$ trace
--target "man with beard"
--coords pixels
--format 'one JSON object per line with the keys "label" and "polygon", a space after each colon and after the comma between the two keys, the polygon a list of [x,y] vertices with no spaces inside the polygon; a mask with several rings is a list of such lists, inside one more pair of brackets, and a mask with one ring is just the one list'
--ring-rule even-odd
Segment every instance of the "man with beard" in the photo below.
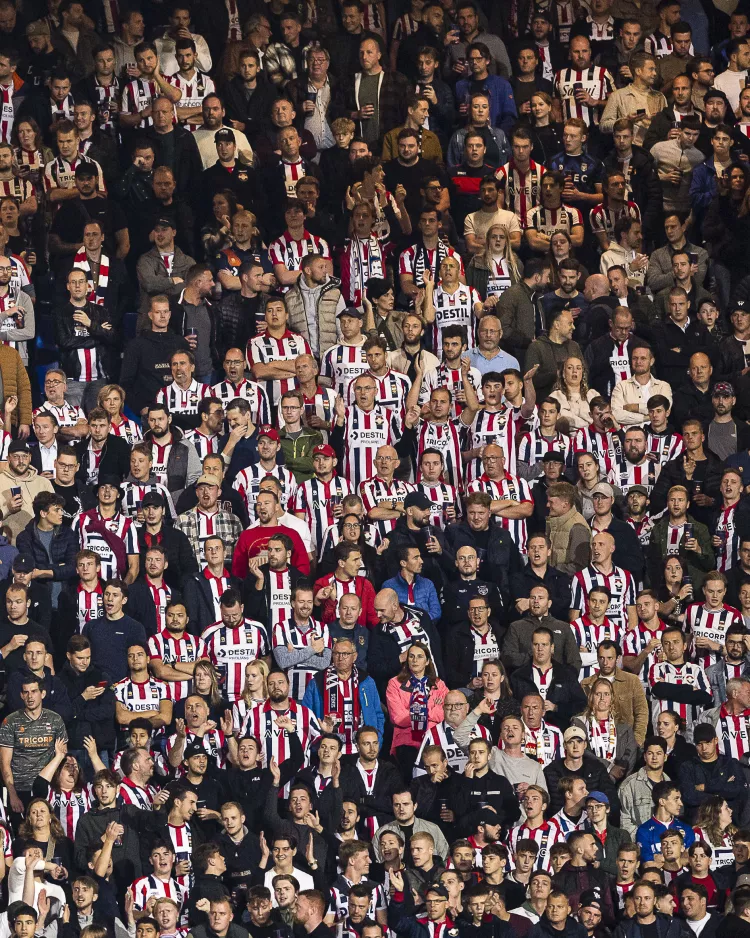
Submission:
{"label": "man with beard", "polygon": [[622,458],[618,460],[610,471],[608,477],[609,482],[620,489],[626,497],[630,487],[636,485],[645,487],[649,495],[652,490],[661,469],[660,465],[653,460],[648,458],[647,451],[648,438],[646,430],[641,427],[630,427],[625,433],[624,437]]}
{"label": "man with beard", "polygon": [[202,111],[203,123],[194,131],[193,135],[198,148],[204,170],[214,166],[218,159],[218,155],[215,143],[215,133],[222,128],[233,130],[238,152],[248,165],[252,165],[253,159],[253,152],[243,128],[236,126],[237,121],[225,121],[226,113],[221,98],[216,94],[208,94],[203,99],[201,107]]}
{"label": "man with beard", "polygon": [[[479,578],[477,574],[479,563],[476,547],[465,546],[458,549],[455,556],[455,566],[458,572],[458,578],[452,577],[446,582],[443,595],[442,622],[444,628],[448,629],[467,620],[469,604],[474,597],[483,597],[490,607],[492,620],[498,621],[504,605],[497,584]],[[566,604],[569,597],[569,586],[566,591]]]}

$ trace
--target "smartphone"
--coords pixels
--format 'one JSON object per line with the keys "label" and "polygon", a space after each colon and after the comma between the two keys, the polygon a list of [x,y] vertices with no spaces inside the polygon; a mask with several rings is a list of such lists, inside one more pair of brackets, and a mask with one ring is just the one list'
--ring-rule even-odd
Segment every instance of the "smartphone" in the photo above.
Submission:
{"label": "smartphone", "polygon": [[11,492],[12,497],[20,496],[22,494],[22,490],[20,486],[12,486],[10,490]]}
{"label": "smartphone", "polygon": [[689,252],[689,258],[691,265],[697,265],[698,263],[698,253],[696,252]]}
{"label": "smartphone", "polygon": [[305,95],[305,100],[310,101],[314,103],[317,101],[317,91],[311,91],[313,92],[308,91]]}
{"label": "smartphone", "polygon": [[692,539],[694,535],[693,524],[687,521],[684,525],[684,535],[686,539]]}
{"label": "smartphone", "polygon": [[101,681],[96,684],[97,689],[98,688],[105,688],[109,685],[107,681]]}
{"label": "smartphone", "polygon": [[646,115],[646,109],[639,109],[635,112],[637,117],[641,117]]}
{"label": "smartphone", "polygon": [[584,91],[583,84],[580,82],[575,82],[573,85],[573,92],[574,96],[578,94],[579,92],[583,92]]}

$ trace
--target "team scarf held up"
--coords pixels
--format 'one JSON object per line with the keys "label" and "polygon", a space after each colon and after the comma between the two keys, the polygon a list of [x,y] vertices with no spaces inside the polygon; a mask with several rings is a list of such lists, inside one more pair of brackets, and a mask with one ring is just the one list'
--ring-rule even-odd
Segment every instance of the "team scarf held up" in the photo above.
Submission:
{"label": "team scarf held up", "polygon": [[[335,668],[331,666],[326,669],[325,682],[324,717],[331,717],[340,725],[333,730],[348,743],[353,742],[353,738],[362,721],[359,693],[359,674],[358,669],[355,665],[348,680],[342,682],[339,678]],[[351,695],[349,699],[345,697],[343,685],[349,684]]]}
{"label": "team scarf held up", "polygon": [[100,257],[99,276],[95,287],[94,284],[92,270],[85,249],[82,249],[75,254],[73,267],[81,270],[85,272],[87,277],[88,291],[87,297],[88,301],[97,305],[104,306],[107,287],[108,285],[109,263],[109,258],[102,253]]}
{"label": "team scarf held up", "polygon": [[412,675],[403,687],[411,692],[410,703],[410,716],[412,732],[422,732],[426,731],[428,723],[428,689],[427,687],[428,677],[417,678]]}

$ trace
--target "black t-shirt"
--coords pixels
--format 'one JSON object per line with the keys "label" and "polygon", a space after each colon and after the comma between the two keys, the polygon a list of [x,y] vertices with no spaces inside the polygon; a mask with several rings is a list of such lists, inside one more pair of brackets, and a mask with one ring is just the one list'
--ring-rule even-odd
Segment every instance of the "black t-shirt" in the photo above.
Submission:
{"label": "black t-shirt", "polygon": [[56,215],[50,231],[56,235],[65,243],[80,243],[83,238],[83,229],[89,221],[98,221],[102,226],[104,234],[104,252],[111,256],[115,249],[114,233],[128,227],[127,220],[121,208],[115,203],[104,197],[94,199],[71,199],[62,203]]}
{"label": "black t-shirt", "polygon": [[66,486],[62,486],[53,480],[52,485],[55,493],[64,499],[63,516],[62,524],[70,528],[74,516],[82,510],[82,505],[78,490],[76,485]]}
{"label": "black t-shirt", "polygon": [[423,200],[420,193],[424,177],[431,175],[437,175],[444,186],[448,186],[448,178],[445,173],[434,161],[420,158],[411,166],[404,166],[396,159],[388,161],[384,166],[385,176],[384,183],[389,192],[394,193],[399,184],[403,185],[407,193],[405,204],[415,230]]}
{"label": "black t-shirt", "polygon": [[[30,619],[23,625],[16,625],[6,620],[0,623],[0,649],[8,644],[16,634],[39,637],[51,651],[50,635],[38,624]],[[4,677],[7,682],[8,675],[26,665],[23,658],[23,645],[8,653],[0,663],[0,672],[4,672]]]}

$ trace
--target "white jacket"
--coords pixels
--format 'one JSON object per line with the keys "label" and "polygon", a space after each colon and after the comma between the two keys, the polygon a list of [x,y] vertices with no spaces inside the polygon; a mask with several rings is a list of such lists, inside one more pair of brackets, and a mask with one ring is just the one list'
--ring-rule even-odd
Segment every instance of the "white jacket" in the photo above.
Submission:
{"label": "white jacket", "polygon": [[[643,394],[643,386],[634,378],[632,377],[626,381],[617,383],[612,391],[611,400],[612,415],[618,424],[628,426],[640,426],[647,422],[648,418],[647,401],[651,396],[662,395],[668,399],[671,407],[673,397],[670,383],[652,377],[648,390],[648,397]],[[628,404],[637,404],[639,409],[637,413],[623,409]]]}

